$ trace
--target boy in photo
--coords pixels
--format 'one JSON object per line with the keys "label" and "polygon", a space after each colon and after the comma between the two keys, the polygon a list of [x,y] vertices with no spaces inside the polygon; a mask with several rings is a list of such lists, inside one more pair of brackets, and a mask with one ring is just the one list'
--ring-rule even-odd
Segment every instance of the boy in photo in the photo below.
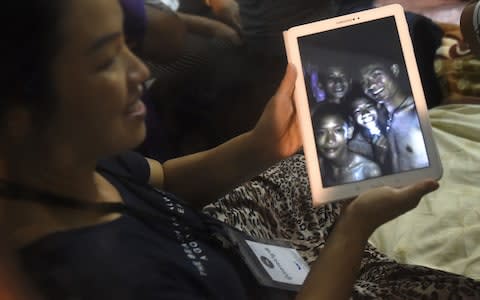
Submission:
{"label": "boy in photo", "polygon": [[381,170],[378,164],[360,154],[353,152],[348,149],[348,143],[354,133],[354,128],[349,120],[348,113],[345,112],[341,105],[329,103],[325,103],[318,107],[312,118],[316,144],[321,166],[323,182],[325,186],[331,186],[346,183],[354,182],[382,175]]}

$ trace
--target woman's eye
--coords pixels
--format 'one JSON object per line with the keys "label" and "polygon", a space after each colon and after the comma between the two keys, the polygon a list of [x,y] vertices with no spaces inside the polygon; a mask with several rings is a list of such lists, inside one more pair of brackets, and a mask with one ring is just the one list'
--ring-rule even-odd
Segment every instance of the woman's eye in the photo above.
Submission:
{"label": "woman's eye", "polygon": [[339,134],[343,134],[344,133],[344,129],[342,128],[336,128],[335,131],[335,133]]}
{"label": "woman's eye", "polygon": [[114,64],[116,59],[114,58],[113,58],[106,60],[106,61],[97,67],[97,71],[103,71],[108,69]]}
{"label": "woman's eye", "polygon": [[107,70],[113,66],[119,60],[122,55],[123,51],[126,49],[126,45],[122,43],[122,44],[118,46],[115,50],[115,52],[111,52],[107,55],[108,52],[104,54],[106,55],[104,56],[109,58],[105,59],[102,64],[100,64],[97,68],[98,71],[102,71]]}

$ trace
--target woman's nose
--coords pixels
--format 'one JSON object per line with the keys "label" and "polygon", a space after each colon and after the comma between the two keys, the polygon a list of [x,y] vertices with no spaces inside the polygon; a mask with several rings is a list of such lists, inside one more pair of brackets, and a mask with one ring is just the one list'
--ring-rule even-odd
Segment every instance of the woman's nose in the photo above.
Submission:
{"label": "woman's nose", "polygon": [[145,64],[135,55],[131,52],[130,53],[130,58],[131,58],[129,66],[128,75],[130,80],[135,81],[135,83],[142,83],[149,79],[151,74],[149,70]]}

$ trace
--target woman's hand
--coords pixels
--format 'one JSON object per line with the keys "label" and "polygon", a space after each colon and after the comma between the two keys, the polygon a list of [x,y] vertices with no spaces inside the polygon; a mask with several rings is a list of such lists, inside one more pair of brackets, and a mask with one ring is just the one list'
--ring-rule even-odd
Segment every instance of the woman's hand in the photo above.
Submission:
{"label": "woman's hand", "polygon": [[373,189],[363,193],[352,201],[344,210],[344,216],[348,218],[353,218],[354,223],[358,224],[358,228],[368,236],[377,228],[383,224],[411,210],[417,206],[421,198],[427,194],[436,190],[439,186],[437,182],[433,180],[426,180],[402,188],[382,187]]}
{"label": "woman's hand", "polygon": [[254,142],[261,147],[263,152],[268,155],[274,161],[280,160],[289,157],[298,151],[302,144],[302,139],[300,134],[299,125],[293,98],[293,94],[295,87],[296,76],[297,76],[294,65],[288,65],[285,75],[277,91],[267,104],[260,118],[252,132],[254,138]]}

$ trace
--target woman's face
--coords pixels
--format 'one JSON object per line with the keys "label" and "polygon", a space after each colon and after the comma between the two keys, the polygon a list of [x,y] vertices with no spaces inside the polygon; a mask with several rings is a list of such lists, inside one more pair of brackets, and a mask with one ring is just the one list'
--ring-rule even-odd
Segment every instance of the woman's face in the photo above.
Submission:
{"label": "woman's face", "polygon": [[145,134],[145,107],[140,99],[142,92],[142,84],[149,76],[148,70],[138,58],[132,54],[125,44],[123,33],[123,16],[118,0],[71,0],[63,20],[62,30],[64,40],[57,56],[53,62],[52,73],[57,104],[52,120],[49,133],[54,142],[75,147],[75,151],[82,151],[95,155],[107,155],[133,148],[143,141]]}
{"label": "woman's face", "polygon": [[378,114],[375,105],[370,101],[364,98],[358,98],[353,101],[352,105],[353,109],[352,114],[357,124],[364,127],[369,127],[370,124],[376,124],[378,118]]}

